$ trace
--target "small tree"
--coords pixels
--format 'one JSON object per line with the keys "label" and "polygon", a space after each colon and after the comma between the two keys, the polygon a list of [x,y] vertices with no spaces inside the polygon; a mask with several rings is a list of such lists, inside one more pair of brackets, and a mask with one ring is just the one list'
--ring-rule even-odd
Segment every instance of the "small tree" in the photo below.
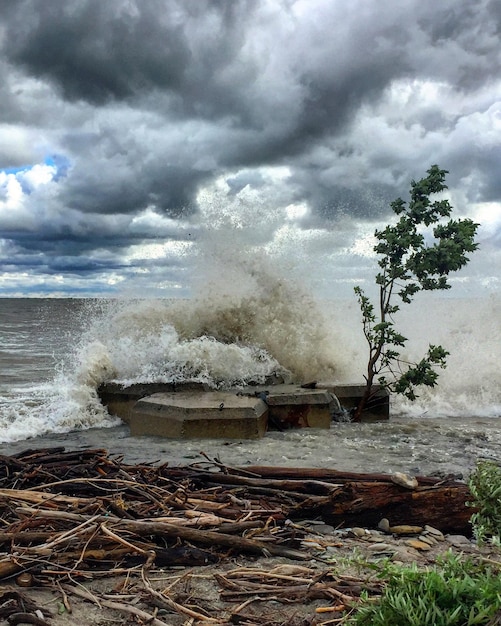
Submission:
{"label": "small tree", "polygon": [[363,318],[363,331],[369,347],[369,358],[365,377],[366,385],[362,398],[355,411],[353,419],[358,421],[369,400],[377,393],[373,386],[377,382],[379,386],[403,395],[413,401],[416,397],[416,387],[422,385],[433,387],[439,377],[435,367],[445,368],[448,352],[438,345],[430,345],[426,356],[417,363],[409,363],[400,358],[400,349],[405,346],[407,339],[395,330],[393,317],[400,307],[392,302],[397,295],[403,303],[409,303],[420,290],[449,290],[448,275],[462,268],[469,260],[466,254],[475,250],[479,246],[474,241],[478,225],[469,219],[448,220],[453,209],[447,199],[431,201],[429,196],[444,191],[447,187],[444,182],[447,171],[433,165],[422,180],[411,182],[410,199],[408,205],[400,198],[391,203],[391,208],[399,218],[395,225],[389,225],[382,231],[374,231],[377,242],[373,251],[382,256],[378,262],[381,271],[376,275],[376,283],[379,287],[379,301],[376,308],[358,285],[355,289]]}

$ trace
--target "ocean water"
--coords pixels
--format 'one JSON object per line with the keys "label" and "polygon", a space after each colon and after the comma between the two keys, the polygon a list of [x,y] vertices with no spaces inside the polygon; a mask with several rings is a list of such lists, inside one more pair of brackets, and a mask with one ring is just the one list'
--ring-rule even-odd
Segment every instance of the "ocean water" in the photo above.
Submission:
{"label": "ocean water", "polygon": [[176,441],[130,437],[126,427],[104,409],[95,392],[101,382],[203,381],[216,388],[261,381],[274,372],[291,381],[330,380],[349,383],[362,381],[366,350],[355,299],[318,300],[296,285],[254,268],[249,278],[230,294],[208,288],[196,298],[172,300],[10,299],[0,299],[0,452],[11,453],[29,447],[60,445],[68,447],[107,447],[133,461],[153,460],[184,463],[200,458],[201,452],[230,464],[262,464],[333,467],[357,471],[459,472],[470,469],[479,457],[499,459],[501,439],[501,392],[499,366],[501,359],[501,300],[492,295],[482,300],[428,297],[419,299],[399,315],[399,327],[409,339],[409,360],[420,358],[429,343],[441,343],[450,353],[447,369],[441,372],[437,388],[424,391],[414,404],[392,397],[390,423],[374,424],[334,424],[330,431],[293,431],[269,434],[260,442]]}

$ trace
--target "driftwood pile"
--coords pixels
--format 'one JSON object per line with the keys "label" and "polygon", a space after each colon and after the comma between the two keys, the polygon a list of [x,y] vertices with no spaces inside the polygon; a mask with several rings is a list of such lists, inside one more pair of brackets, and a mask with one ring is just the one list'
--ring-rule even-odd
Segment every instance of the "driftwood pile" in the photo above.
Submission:
{"label": "driftwood pile", "polygon": [[[21,586],[57,584],[64,596],[69,591],[92,601],[92,594],[73,582],[138,572],[152,605],[175,612],[200,623],[227,623],[176,602],[167,594],[154,590],[147,577],[151,568],[209,565],[240,554],[281,556],[295,561],[311,560],[312,555],[300,547],[307,532],[298,521],[320,519],[335,526],[374,526],[385,516],[394,524],[430,524],[446,532],[468,532],[471,510],[464,507],[469,495],[466,485],[451,479],[419,478],[415,490],[399,486],[388,475],[343,473],[338,471],[261,467],[231,468],[211,459],[185,467],[151,464],[129,465],[101,450],[67,452],[62,449],[29,450],[14,456],[0,456],[0,583],[16,581]],[[320,596],[335,604],[343,604],[360,593],[360,585],[348,580],[320,579],[314,571],[299,564],[287,570],[265,572],[261,569],[241,568],[217,577],[223,596],[237,603],[239,619],[231,623],[245,623],[241,613],[257,595],[292,602]],[[101,598],[100,604],[132,612],[138,622],[162,626],[166,622],[127,603]],[[10,623],[15,623],[16,592],[11,590],[7,599],[14,607]],[[37,624],[49,624],[39,614]]]}

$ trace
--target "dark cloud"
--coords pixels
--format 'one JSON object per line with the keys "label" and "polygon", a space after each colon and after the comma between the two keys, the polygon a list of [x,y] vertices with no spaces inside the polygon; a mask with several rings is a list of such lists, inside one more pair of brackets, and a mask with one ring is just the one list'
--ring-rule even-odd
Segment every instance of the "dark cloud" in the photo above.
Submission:
{"label": "dark cloud", "polygon": [[[3,109],[0,124],[0,167],[22,167],[44,162],[56,169],[50,183],[18,178],[23,189],[30,194],[18,218],[12,214],[13,191],[0,183],[0,201],[5,207],[5,219],[0,212],[0,239],[47,256],[46,267],[66,266],[68,272],[99,275],[108,261],[93,261],[94,250],[126,251],[131,244],[184,239],[183,225],[196,220],[200,190],[224,178],[230,200],[249,190],[268,196],[271,207],[305,203],[311,209],[301,228],[328,228],[343,215],[369,222],[387,214],[390,200],[407,192],[410,179],[420,177],[433,162],[451,170],[449,182],[469,201],[500,201],[499,167],[501,155],[490,127],[499,115],[501,9],[495,0],[444,0],[440,3],[321,0],[105,0],[20,0],[0,2],[0,97]],[[177,222],[179,227],[155,229],[155,220],[141,232],[128,226],[148,210]],[[282,167],[288,171],[271,195],[267,169]],[[39,219],[38,226],[27,225],[27,214]],[[120,260],[110,262],[110,269],[120,271]]]}
{"label": "dark cloud", "polygon": [[172,217],[181,217],[192,213],[195,203],[196,184],[205,177],[197,171],[173,165],[167,165],[146,171],[140,163],[125,170],[119,165],[110,172],[106,180],[100,179],[99,172],[82,164],[64,187],[62,201],[72,208],[84,212],[96,212],[112,214],[121,213],[136,213],[150,206],[167,213]]}
{"label": "dark cloud", "polygon": [[181,82],[190,55],[182,25],[172,20],[162,18],[162,2],[144,2],[138,11],[133,4],[129,13],[126,3],[118,2],[81,1],[40,3],[35,0],[24,0],[7,8],[7,16],[10,20],[6,38],[6,47],[8,58],[36,76],[50,79],[58,85],[68,100],[81,99],[101,105],[111,98],[124,99],[140,90],[150,88],[154,85],[168,89],[176,89]]}
{"label": "dark cloud", "polygon": [[213,74],[229,63],[236,48],[243,43],[238,35],[252,2],[220,3],[201,0],[144,0],[131,2],[90,0],[57,0],[47,3],[40,3],[36,0],[20,0],[17,4],[5,3],[4,14],[9,21],[6,37],[5,49],[10,62],[20,65],[33,75],[51,80],[60,88],[67,100],[83,100],[99,105],[113,99],[128,99],[152,89],[156,89],[179,93],[190,109],[201,98],[195,87],[200,80],[207,84]]}

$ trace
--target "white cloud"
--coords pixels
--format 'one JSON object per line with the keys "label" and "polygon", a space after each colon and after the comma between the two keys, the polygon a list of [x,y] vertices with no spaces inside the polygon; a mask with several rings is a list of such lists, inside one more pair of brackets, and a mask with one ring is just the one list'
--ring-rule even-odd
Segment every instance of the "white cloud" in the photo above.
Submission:
{"label": "white cloud", "polygon": [[44,156],[41,151],[40,142],[41,138],[39,133],[35,129],[18,124],[0,123],[0,167],[18,167],[25,166],[37,161]]}
{"label": "white cloud", "polygon": [[167,241],[163,243],[147,243],[134,245],[130,246],[128,251],[123,255],[124,261],[150,260],[157,259],[168,259],[181,258],[188,254],[193,245],[189,242],[175,241]]}
{"label": "white cloud", "polygon": [[501,203],[481,203],[474,206],[472,212],[472,216],[473,220],[480,224],[480,234],[484,237],[488,238],[497,234],[501,239]]}

